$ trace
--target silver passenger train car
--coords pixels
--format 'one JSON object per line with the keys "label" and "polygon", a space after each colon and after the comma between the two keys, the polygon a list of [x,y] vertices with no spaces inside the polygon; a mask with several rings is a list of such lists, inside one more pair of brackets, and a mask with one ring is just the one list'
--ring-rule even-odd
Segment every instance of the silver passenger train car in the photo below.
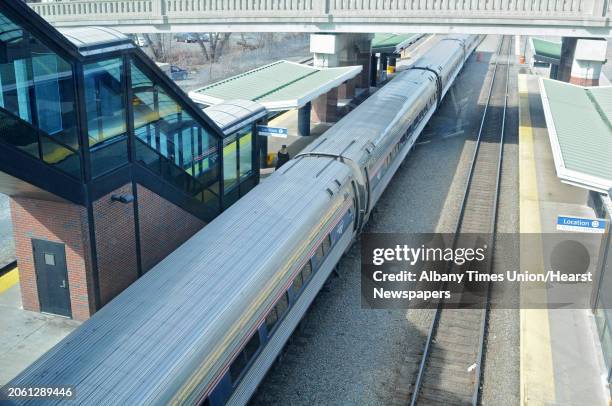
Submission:
{"label": "silver passenger train car", "polygon": [[[9,385],[44,387],[62,385],[75,385],[74,404],[115,405],[201,404],[206,405],[243,404],[248,401],[343,254],[349,249],[388,183],[473,50],[482,38],[478,36],[447,36],[415,63],[414,67],[401,73],[340,121],[309,147],[181,246],[13,380]],[[15,404],[56,404],[59,400],[21,400]]]}

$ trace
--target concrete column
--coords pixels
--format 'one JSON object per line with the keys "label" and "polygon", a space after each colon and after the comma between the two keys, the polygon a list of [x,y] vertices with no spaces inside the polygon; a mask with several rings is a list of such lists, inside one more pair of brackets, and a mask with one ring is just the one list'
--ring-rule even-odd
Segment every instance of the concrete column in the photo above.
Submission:
{"label": "concrete column", "polygon": [[584,86],[595,86],[599,85],[599,78],[602,66],[606,60],[607,40],[601,39],[565,38],[564,36],[562,43],[561,60],[557,75],[558,79],[567,82]]}
{"label": "concrete column", "polygon": [[562,81],[569,82],[571,75],[571,70],[574,57],[575,50],[576,48],[577,38],[563,37],[562,40],[562,47],[561,51],[560,64],[558,70],[557,76],[558,80]]}
{"label": "concrete column", "polygon": [[336,121],[337,117],[337,110],[338,92],[337,87],[320,96],[312,102],[312,121],[318,123],[332,123]]}
{"label": "concrete column", "polygon": [[558,77],[559,65],[551,64],[550,71],[550,79],[557,79]]}
{"label": "concrete column", "polygon": [[[362,53],[360,57],[361,67],[362,65],[362,71],[359,77],[358,87],[362,88],[369,89],[371,81],[372,71],[371,57],[371,53],[369,51],[366,53]],[[375,74],[375,68],[374,71]]]}
{"label": "concrete column", "polygon": [[301,136],[310,136],[310,126],[311,114],[312,104],[309,102],[302,107],[298,109],[298,134]]}
{"label": "concrete column", "polygon": [[370,88],[369,87],[370,57],[372,34],[363,34],[346,33],[342,34],[312,34],[311,37],[310,49],[313,54],[313,66],[318,67],[336,67],[362,65],[362,71],[355,83],[356,87]]}

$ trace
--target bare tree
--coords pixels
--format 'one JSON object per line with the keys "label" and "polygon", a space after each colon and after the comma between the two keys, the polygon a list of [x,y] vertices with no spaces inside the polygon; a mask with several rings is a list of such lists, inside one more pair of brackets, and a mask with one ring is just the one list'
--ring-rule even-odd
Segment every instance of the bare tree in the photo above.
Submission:
{"label": "bare tree", "polygon": [[172,38],[170,34],[165,34],[157,33],[155,34],[144,34],[145,39],[149,45],[156,61],[161,62],[167,62],[170,58],[170,52],[171,48]]}
{"label": "bare tree", "polygon": [[230,39],[231,33],[208,33],[208,42],[205,42],[202,37],[198,37],[198,42],[206,61],[213,63],[218,62],[222,55],[225,47]]}

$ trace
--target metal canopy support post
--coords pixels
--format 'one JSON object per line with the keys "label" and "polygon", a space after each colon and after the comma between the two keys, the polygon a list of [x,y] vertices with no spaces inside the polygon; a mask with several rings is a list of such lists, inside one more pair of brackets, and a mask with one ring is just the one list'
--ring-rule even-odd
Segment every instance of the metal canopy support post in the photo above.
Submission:
{"label": "metal canopy support post", "polygon": [[312,106],[311,102],[305,103],[305,105],[298,109],[298,134],[301,136],[310,136],[310,128],[311,112]]}

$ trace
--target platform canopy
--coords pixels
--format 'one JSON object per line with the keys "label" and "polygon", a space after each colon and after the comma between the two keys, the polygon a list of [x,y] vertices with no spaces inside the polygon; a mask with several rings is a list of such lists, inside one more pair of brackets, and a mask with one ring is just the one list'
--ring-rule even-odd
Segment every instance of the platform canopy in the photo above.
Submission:
{"label": "platform canopy", "polygon": [[236,99],[208,107],[203,110],[221,129],[226,136],[243,127],[267,115],[266,109],[260,104],[252,101]]}
{"label": "platform canopy", "polygon": [[562,43],[553,41],[544,40],[539,38],[531,37],[530,42],[533,57],[535,61],[540,62],[549,63],[555,65],[559,65],[561,56]]}
{"label": "platform canopy", "polygon": [[372,41],[372,53],[386,53],[390,54],[395,53],[399,53],[404,49],[408,47],[420,39],[425,34],[375,34],[375,35]]}
{"label": "platform canopy", "polygon": [[131,39],[124,34],[108,27],[77,27],[75,28],[62,28],[58,30],[73,44],[78,48],[79,53],[86,56],[111,52],[126,49],[137,48]]}
{"label": "platform canopy", "polygon": [[354,66],[330,68],[317,68],[289,61],[281,60],[226,79],[189,92],[189,96],[197,103],[208,105],[214,105],[222,103],[227,100],[238,99],[250,100],[260,103],[269,111],[277,111],[288,110],[301,107],[323,94],[358,75],[362,71],[362,66]]}
{"label": "platform canopy", "polygon": [[584,87],[548,79],[540,78],[540,88],[542,101],[556,168],[557,176],[564,182],[606,194],[612,186],[612,86],[598,87]]}

